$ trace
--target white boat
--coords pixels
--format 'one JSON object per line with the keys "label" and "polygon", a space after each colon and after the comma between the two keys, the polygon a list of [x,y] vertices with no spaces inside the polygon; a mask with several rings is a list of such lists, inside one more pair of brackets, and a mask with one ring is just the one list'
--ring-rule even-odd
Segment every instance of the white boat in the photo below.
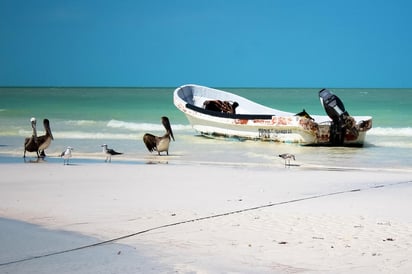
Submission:
{"label": "white boat", "polygon": [[[231,137],[245,139],[291,143],[298,143],[304,145],[356,146],[363,146],[367,131],[372,127],[372,116],[350,116],[339,98],[326,89],[322,89],[318,94],[328,116],[310,115],[303,110],[301,113],[293,113],[282,111],[264,106],[237,95],[225,91],[197,85],[184,85],[174,89],[174,105],[184,113],[194,129],[202,135],[216,137]],[[207,107],[214,102],[215,109]],[[216,109],[217,105],[221,109]]]}

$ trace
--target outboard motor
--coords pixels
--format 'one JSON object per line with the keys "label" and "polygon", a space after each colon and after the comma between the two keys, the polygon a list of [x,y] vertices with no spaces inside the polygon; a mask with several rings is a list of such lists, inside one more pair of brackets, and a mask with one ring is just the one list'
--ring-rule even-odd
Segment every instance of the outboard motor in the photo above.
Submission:
{"label": "outboard motor", "polygon": [[330,144],[338,146],[343,145],[346,132],[347,129],[354,131],[354,120],[348,113],[345,109],[342,101],[337,96],[333,94],[327,89],[322,89],[319,93],[320,101],[329,117],[332,119],[330,130]]}

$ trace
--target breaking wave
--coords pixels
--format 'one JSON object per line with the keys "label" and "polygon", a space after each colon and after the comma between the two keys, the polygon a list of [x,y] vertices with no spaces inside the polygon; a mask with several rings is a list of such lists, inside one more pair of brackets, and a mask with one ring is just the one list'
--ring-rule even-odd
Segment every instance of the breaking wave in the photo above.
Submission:
{"label": "breaking wave", "polygon": [[130,140],[137,139],[141,136],[137,134],[116,133],[98,132],[91,132],[71,131],[61,131],[53,133],[55,139],[93,139],[104,140],[108,139],[115,140]]}
{"label": "breaking wave", "polygon": [[398,137],[411,137],[412,135],[412,127],[400,128],[395,128],[387,127],[389,128],[383,127],[375,127],[377,128],[372,128],[367,134],[367,135],[378,136],[382,136],[391,137],[389,136]]}
{"label": "breaking wave", "polygon": [[[158,124],[148,123],[140,123],[128,122],[116,120],[111,120],[107,123],[107,127],[125,129],[133,131],[164,131],[164,129],[163,125],[159,122]],[[191,125],[172,124],[172,129],[173,131],[182,130],[186,130],[191,129]]]}
{"label": "breaking wave", "polygon": [[371,129],[366,136],[366,141],[376,146],[389,148],[393,148],[412,149],[412,142],[410,141],[412,136],[412,128],[408,127],[404,128],[389,128],[377,127]]}
{"label": "breaking wave", "polygon": [[[54,137],[58,139],[111,139],[124,140],[141,139],[144,134],[148,132],[158,135],[164,135],[165,129],[161,123],[138,123],[115,120],[106,121],[84,120],[67,120],[55,126],[52,125],[52,132]],[[31,136],[32,130],[28,127],[23,129],[9,128],[5,128],[0,131],[0,136],[20,136],[22,137]],[[176,124],[172,124],[172,129],[175,133],[185,134],[186,131],[189,134],[193,134],[192,128],[190,125]],[[43,134],[43,130],[40,128],[38,132],[39,136]]]}
{"label": "breaking wave", "polygon": [[65,122],[67,125],[76,126],[88,126],[97,124],[98,122],[94,120],[70,120]]}

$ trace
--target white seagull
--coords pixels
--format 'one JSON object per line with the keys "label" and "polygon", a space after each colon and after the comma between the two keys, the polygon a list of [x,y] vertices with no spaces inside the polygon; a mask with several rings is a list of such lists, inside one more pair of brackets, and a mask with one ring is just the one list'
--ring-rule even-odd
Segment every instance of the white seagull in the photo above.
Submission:
{"label": "white seagull", "polygon": [[65,151],[62,152],[60,156],[61,157],[62,157],[64,161],[64,165],[69,165],[69,160],[72,156],[71,152],[73,151],[71,150],[75,150],[72,147],[68,146]]}
{"label": "white seagull", "polygon": [[111,156],[114,155],[120,155],[124,153],[116,152],[115,150],[111,149],[109,149],[107,144],[104,144],[100,146],[103,147],[103,152],[106,156],[105,162],[107,162],[107,161],[111,162]]}
{"label": "white seagull", "polygon": [[277,155],[281,158],[285,160],[285,166],[285,168],[287,164],[286,163],[287,161],[289,166],[290,166],[290,159],[296,160],[295,159],[295,155],[289,153],[285,153],[283,154]]}

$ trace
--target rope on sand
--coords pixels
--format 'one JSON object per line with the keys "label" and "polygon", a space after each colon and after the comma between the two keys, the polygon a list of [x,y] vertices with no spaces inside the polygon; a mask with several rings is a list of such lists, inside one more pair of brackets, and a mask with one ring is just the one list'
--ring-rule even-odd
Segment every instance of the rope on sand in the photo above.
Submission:
{"label": "rope on sand", "polygon": [[232,215],[265,208],[281,205],[293,203],[321,198],[331,196],[354,192],[364,191],[372,189],[389,187],[392,186],[412,183],[412,181],[405,181],[401,182],[393,183],[371,186],[370,187],[353,189],[346,190],[317,195],[285,201],[267,204],[259,206],[236,210],[218,214],[197,218],[186,220],[154,227],[144,230],[99,242],[92,244],[81,246],[75,248],[58,251],[29,257],[7,262],[1,263],[0,262],[0,266],[4,266],[33,260],[48,257],[81,250],[99,246],[115,242],[149,232],[161,229],[175,226],[190,223],[226,216]]}

